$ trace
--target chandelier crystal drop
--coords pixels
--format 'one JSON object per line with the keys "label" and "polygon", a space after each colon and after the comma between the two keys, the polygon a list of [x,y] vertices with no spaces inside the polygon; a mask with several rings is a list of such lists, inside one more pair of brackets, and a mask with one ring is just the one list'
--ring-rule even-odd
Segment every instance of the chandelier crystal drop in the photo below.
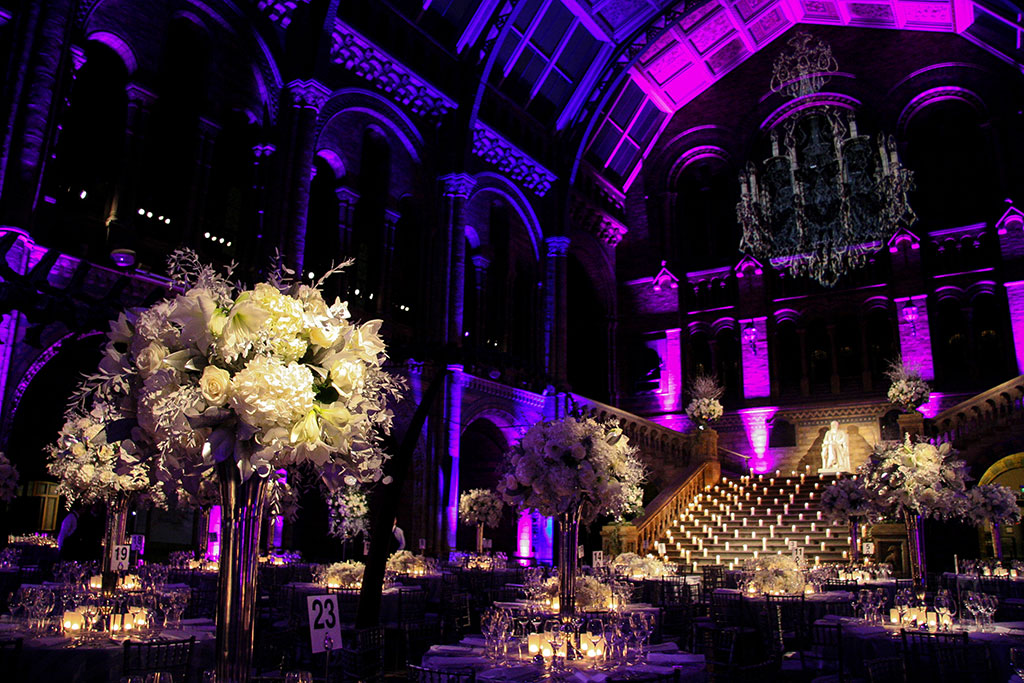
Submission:
{"label": "chandelier crystal drop", "polygon": [[913,185],[913,174],[900,164],[893,137],[882,135],[877,140],[859,133],[854,112],[834,105],[835,99],[819,94],[838,69],[829,45],[802,32],[788,41],[788,49],[779,56],[773,66],[772,91],[791,99],[792,111],[770,130],[772,153],[759,167],[750,161],[740,175],[741,196],[736,213],[742,228],[740,250],[791,274],[808,276],[825,286],[833,287],[843,274],[862,265],[902,227],[908,227],[917,219],[906,198]]}

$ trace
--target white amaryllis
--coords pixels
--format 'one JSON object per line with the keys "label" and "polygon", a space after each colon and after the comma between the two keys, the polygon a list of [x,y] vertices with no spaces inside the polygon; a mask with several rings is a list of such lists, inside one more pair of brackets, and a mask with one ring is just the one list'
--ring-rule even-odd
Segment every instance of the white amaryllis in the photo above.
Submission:
{"label": "white amaryllis", "polygon": [[504,505],[499,495],[492,491],[484,489],[471,489],[461,494],[459,501],[459,517],[465,523],[472,526],[481,525],[492,528],[497,526],[500,522]]}
{"label": "white amaryllis", "polygon": [[9,502],[13,500],[16,494],[19,477],[18,471],[3,453],[0,451],[0,502]]}
{"label": "white amaryllis", "polygon": [[805,589],[805,576],[797,562],[790,555],[777,554],[773,555],[762,555],[758,559],[746,562],[744,569],[747,574],[746,591],[757,594],[771,594],[775,595],[792,594],[803,594]]}
{"label": "white amaryllis", "polygon": [[115,441],[107,439],[107,422],[102,418],[103,408],[98,408],[96,413],[71,415],[62,427],[56,442],[48,447],[49,457],[48,472],[59,479],[58,494],[65,496],[69,507],[76,502],[90,503],[99,501],[108,502],[120,496],[134,494],[150,488],[150,471],[145,458],[138,454],[134,443],[129,440]]}
{"label": "white amaryllis", "polygon": [[644,467],[628,439],[617,424],[600,422],[593,419],[569,416],[561,420],[540,422],[531,427],[507,455],[506,468],[499,482],[498,491],[507,503],[537,511],[546,516],[553,516],[579,509],[583,520],[588,523],[603,514],[619,516],[638,511],[642,503]]}
{"label": "white amaryllis", "polygon": [[966,515],[968,520],[976,526],[982,526],[995,523],[1002,524],[1018,524],[1021,520],[1021,513],[1016,494],[1011,488],[997,484],[985,484],[972,487],[967,493],[968,502]]}
{"label": "white amaryllis", "polygon": [[325,303],[318,286],[301,285],[275,273],[270,281],[239,291],[223,276],[184,251],[171,256],[177,270],[171,275],[181,291],[145,310],[125,312],[112,324],[101,372],[91,380],[97,394],[120,393],[131,406],[142,435],[182,473],[227,461],[235,462],[244,481],[254,474],[265,477],[291,464],[309,463],[318,468],[329,468],[361,483],[385,480],[382,468],[387,457],[380,444],[393,423],[387,400],[399,398],[401,383],[381,369],[386,357],[378,320],[352,324],[346,302]]}

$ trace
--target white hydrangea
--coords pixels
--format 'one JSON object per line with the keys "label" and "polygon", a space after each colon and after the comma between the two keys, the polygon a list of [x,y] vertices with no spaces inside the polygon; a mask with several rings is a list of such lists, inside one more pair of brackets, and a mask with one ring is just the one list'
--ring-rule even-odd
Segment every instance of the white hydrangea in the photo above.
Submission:
{"label": "white hydrangea", "polygon": [[459,517],[465,523],[472,526],[481,525],[492,528],[497,527],[500,522],[504,505],[502,500],[495,492],[484,489],[471,489],[461,494],[459,501]]}
{"label": "white hydrangea", "polygon": [[276,357],[257,356],[232,378],[228,402],[241,420],[249,425],[265,432],[275,428],[290,429],[314,408],[313,375],[308,367],[294,362],[285,363]]}

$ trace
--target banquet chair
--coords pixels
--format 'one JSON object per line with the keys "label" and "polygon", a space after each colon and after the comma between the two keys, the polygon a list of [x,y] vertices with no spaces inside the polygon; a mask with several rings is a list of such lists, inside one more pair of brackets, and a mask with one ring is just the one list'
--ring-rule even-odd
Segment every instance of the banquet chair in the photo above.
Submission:
{"label": "banquet chair", "polygon": [[809,647],[800,651],[801,666],[805,674],[817,675],[832,674],[839,683],[846,681],[849,677],[843,666],[843,649],[842,624],[837,622],[816,622],[810,626],[810,638]]}
{"label": "banquet chair", "polygon": [[725,587],[725,565],[705,565],[701,567],[702,578],[701,583],[703,598],[703,602],[708,602],[715,589]]}
{"label": "banquet chair", "polygon": [[190,669],[195,642],[195,636],[183,640],[156,642],[135,642],[128,640],[124,642],[122,676],[163,672],[171,673],[176,680],[185,681]]}
{"label": "banquet chair", "polygon": [[717,627],[741,627],[745,625],[743,595],[739,593],[722,592],[722,593],[711,593],[711,616]]}
{"label": "banquet chair", "polygon": [[354,626],[360,593],[360,589],[348,588],[326,588],[325,593],[338,595],[339,621],[343,627],[348,626]]}
{"label": "banquet chair", "polygon": [[340,680],[346,683],[357,682],[364,683],[379,680],[382,676],[383,631],[379,626],[375,628],[342,630],[342,646],[332,656],[340,675]]}
{"label": "banquet chair", "polygon": [[217,607],[218,587],[214,584],[200,584],[192,587],[189,601],[183,616],[190,619],[204,617],[215,618]]}
{"label": "banquet chair", "polygon": [[18,679],[23,640],[22,638],[14,638],[10,639],[0,639],[0,670],[12,676],[14,680]]}
{"label": "banquet chair", "polygon": [[929,633],[902,629],[901,634],[904,667],[910,681],[929,681],[941,680],[940,661],[945,660],[949,661],[967,657],[964,653],[942,652],[950,650],[966,650],[968,637],[966,632],[958,633]]}
{"label": "banquet chair", "polygon": [[866,660],[865,665],[866,677],[867,683],[904,683],[906,679],[904,667],[904,659],[901,657],[881,657],[881,658]]}
{"label": "banquet chair", "polygon": [[806,622],[806,610],[804,594],[799,595],[766,595],[766,610],[768,618],[769,633],[783,651],[789,649],[802,649],[806,640],[807,627]]}
{"label": "banquet chair", "polygon": [[408,671],[408,680],[414,683],[473,683],[476,679],[475,672],[471,670],[465,671],[431,669],[420,666],[409,664],[407,669]]}

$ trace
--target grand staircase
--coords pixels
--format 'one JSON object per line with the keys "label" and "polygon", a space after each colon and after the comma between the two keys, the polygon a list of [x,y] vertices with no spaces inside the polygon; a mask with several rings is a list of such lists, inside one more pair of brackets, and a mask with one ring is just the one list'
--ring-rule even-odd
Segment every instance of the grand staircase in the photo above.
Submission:
{"label": "grand staircase", "polygon": [[[660,533],[642,540],[640,550],[662,550],[665,558],[680,565],[682,571],[697,571],[701,565],[718,564],[737,569],[745,562],[767,554],[790,553],[791,542],[802,548],[808,564],[844,561],[849,548],[849,535],[846,526],[833,526],[822,519],[819,503],[821,492],[835,478],[794,472],[788,475],[771,474],[721,478],[715,483],[689,487],[687,500],[678,502],[669,519],[664,519]],[[700,468],[694,473],[699,481],[704,481],[707,473]],[[648,517],[638,523],[642,536]]]}

